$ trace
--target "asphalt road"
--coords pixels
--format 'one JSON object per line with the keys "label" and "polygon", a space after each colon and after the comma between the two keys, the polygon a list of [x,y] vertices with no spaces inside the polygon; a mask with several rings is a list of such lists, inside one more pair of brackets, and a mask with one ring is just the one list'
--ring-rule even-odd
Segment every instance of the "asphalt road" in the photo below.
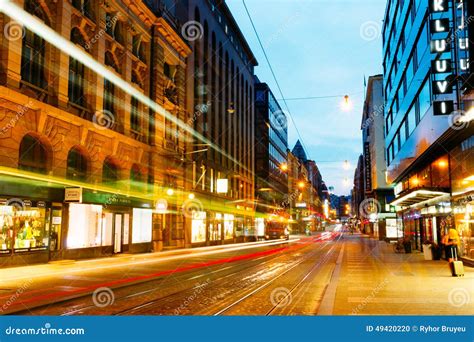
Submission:
{"label": "asphalt road", "polygon": [[289,241],[276,241],[260,244],[245,244],[161,253],[136,255],[34,266],[23,268],[0,270],[4,293],[0,292],[0,308],[3,314],[42,315],[338,315],[375,314],[469,314],[474,308],[473,270],[466,267],[466,277],[452,278],[444,261],[425,261],[421,254],[394,254],[390,245],[362,236],[327,232],[316,236],[294,238]]}
{"label": "asphalt road", "polygon": [[[58,274],[53,271],[47,272],[34,281],[7,309],[4,313],[38,315],[221,315],[311,314],[316,310],[326,285],[323,281],[313,284],[316,278],[328,280],[340,247],[337,242],[338,235],[327,235],[323,236],[304,237],[287,242],[278,240],[275,244],[240,247],[173,257],[163,260],[158,254],[144,260],[140,258],[121,264],[119,259],[115,259],[116,268],[102,267],[104,263],[111,263],[106,259],[97,261],[98,265],[67,269]],[[13,302],[11,297],[4,295],[0,300]]]}

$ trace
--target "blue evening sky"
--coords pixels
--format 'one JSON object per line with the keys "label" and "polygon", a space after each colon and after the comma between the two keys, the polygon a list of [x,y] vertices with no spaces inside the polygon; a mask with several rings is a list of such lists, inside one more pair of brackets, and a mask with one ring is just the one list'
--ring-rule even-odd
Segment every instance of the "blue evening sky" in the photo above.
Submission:
{"label": "blue evening sky", "polygon": [[[382,42],[380,34],[383,16],[386,4],[386,0],[246,0],[246,3],[286,99],[295,98],[332,95],[349,95],[353,104],[352,109],[346,112],[341,109],[342,97],[337,98],[297,101],[287,101],[291,113],[302,137],[309,158],[315,160],[319,165],[323,178],[328,186],[334,186],[336,195],[349,194],[352,187],[354,170],[362,148],[360,126],[363,102],[364,76],[382,73]],[[280,98],[278,90],[252,28],[241,0],[227,0],[228,5],[259,62],[256,73],[260,80],[269,84],[276,97]],[[299,137],[290,119],[289,130],[289,144],[291,150]],[[346,159],[351,163],[350,170],[344,170],[343,165]],[[285,109],[284,103],[280,100],[280,105]]]}

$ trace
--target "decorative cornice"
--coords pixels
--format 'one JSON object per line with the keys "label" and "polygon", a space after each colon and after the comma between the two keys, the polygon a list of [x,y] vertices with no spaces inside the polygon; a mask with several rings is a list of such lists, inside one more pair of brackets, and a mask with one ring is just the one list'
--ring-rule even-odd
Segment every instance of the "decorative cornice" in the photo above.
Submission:
{"label": "decorative cornice", "polygon": [[158,18],[155,25],[157,30],[176,51],[184,58],[188,56],[191,52],[191,49],[181,37],[170,25],[164,18]]}

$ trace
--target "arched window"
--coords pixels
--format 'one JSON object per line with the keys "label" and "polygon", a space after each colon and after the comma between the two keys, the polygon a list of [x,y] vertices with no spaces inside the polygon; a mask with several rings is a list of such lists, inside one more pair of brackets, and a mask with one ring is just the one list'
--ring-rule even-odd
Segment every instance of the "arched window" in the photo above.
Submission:
{"label": "arched window", "polygon": [[85,156],[80,150],[76,148],[72,148],[68,153],[67,164],[67,178],[72,180],[85,181],[87,178],[87,174],[88,162]]}
{"label": "arched window", "polygon": [[47,151],[46,146],[41,143],[39,139],[31,135],[26,135],[22,140],[20,144],[18,168],[24,170],[45,174],[48,170],[48,161],[47,159],[48,155]]}
{"label": "arched window", "polygon": [[116,163],[109,159],[106,159],[103,165],[102,180],[103,183],[116,183],[119,179],[119,169]]}

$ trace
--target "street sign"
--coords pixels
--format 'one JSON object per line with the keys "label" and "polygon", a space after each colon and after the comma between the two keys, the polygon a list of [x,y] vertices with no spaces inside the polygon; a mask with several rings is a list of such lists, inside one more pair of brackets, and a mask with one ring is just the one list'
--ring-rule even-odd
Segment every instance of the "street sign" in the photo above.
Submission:
{"label": "street sign", "polygon": [[65,191],[65,197],[64,201],[68,203],[82,203],[82,188],[78,187],[79,188],[66,188]]}

